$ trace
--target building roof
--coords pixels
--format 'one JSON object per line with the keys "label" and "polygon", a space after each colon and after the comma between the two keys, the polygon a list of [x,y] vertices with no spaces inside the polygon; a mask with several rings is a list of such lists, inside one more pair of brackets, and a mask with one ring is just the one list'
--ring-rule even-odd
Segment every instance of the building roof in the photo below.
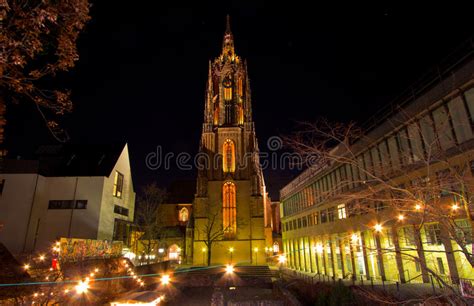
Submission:
{"label": "building roof", "polygon": [[109,176],[126,144],[98,144],[94,145],[90,144],[85,145],[77,144],[61,144],[59,145],[48,145],[40,146],[35,153],[36,160],[6,160],[3,169],[3,173],[37,173],[46,176]]}

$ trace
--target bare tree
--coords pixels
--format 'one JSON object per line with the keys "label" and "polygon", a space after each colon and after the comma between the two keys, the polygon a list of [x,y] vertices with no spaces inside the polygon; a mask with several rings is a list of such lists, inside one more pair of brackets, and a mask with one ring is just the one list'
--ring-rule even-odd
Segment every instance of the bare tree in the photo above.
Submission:
{"label": "bare tree", "polygon": [[[424,252],[443,252],[447,257],[460,252],[473,268],[474,260],[472,248],[473,234],[472,225],[472,195],[474,191],[474,180],[467,153],[473,148],[468,146],[453,146],[447,151],[444,131],[438,127],[435,132],[434,122],[413,122],[385,139],[373,139],[352,123],[344,124],[321,120],[314,124],[305,123],[302,130],[287,138],[286,143],[303,157],[302,162],[311,161],[308,171],[324,171],[328,169],[339,169],[334,187],[317,189],[317,196],[320,202],[333,202],[344,203],[348,218],[367,215],[365,219],[369,223],[360,225],[363,229],[372,231],[376,240],[385,233],[385,227],[394,229],[390,236],[399,229],[407,227],[419,238],[421,230],[425,233],[426,239],[415,239],[414,247],[385,247],[376,242],[377,247],[363,246],[369,251],[375,252],[380,256],[391,254],[411,260],[420,265],[424,282],[429,281],[428,275],[447,288],[458,300],[462,299],[452,285],[459,283],[459,278],[453,274],[449,280],[434,267],[426,264]],[[444,251],[431,250],[430,246],[435,244],[444,245]],[[347,232],[347,237],[341,238],[350,243],[352,234]],[[399,127],[401,122],[391,123]],[[410,116],[405,116],[407,122]]]}
{"label": "bare tree", "polygon": [[79,58],[76,43],[80,33],[89,19],[89,9],[90,5],[88,0],[65,0],[61,1],[45,0],[0,0],[0,7],[0,96],[0,145],[3,139],[3,127],[6,122],[4,118],[5,106],[7,102],[16,102],[26,98],[34,102],[46,122],[49,129],[55,137],[59,138],[61,130],[56,122],[49,119],[46,110],[54,115],[60,115],[72,111],[72,104],[69,91],[60,89],[47,90],[41,86],[39,82],[48,82],[59,73],[70,70]]}
{"label": "bare tree", "polygon": [[218,213],[216,212],[209,217],[206,224],[200,231],[204,238],[203,241],[206,246],[207,250],[207,265],[210,266],[211,262],[212,250],[212,246],[222,240],[230,229],[230,227],[224,228],[218,221]]}
{"label": "bare tree", "polygon": [[139,229],[142,234],[139,241],[141,242],[145,249],[146,254],[151,254],[153,249],[157,249],[159,245],[159,239],[162,238],[164,225],[162,218],[163,216],[163,208],[162,206],[166,198],[166,191],[155,184],[157,183],[152,183],[143,187],[141,193],[138,198],[137,203],[136,218]]}

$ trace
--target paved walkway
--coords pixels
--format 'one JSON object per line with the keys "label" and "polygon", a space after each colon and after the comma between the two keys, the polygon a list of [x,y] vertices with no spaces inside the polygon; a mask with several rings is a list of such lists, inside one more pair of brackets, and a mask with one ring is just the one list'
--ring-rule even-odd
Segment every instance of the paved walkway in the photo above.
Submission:
{"label": "paved walkway", "polygon": [[165,300],[164,305],[181,305],[186,306],[184,305],[194,306],[207,305],[211,305],[211,301],[214,288],[212,287],[193,287],[189,288],[184,289],[186,290],[181,290],[180,294],[174,299],[170,301]]}

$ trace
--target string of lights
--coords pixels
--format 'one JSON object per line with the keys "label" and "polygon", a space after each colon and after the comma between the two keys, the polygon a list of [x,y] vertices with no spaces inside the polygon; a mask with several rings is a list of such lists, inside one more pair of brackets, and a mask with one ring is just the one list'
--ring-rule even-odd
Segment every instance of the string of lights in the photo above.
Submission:
{"label": "string of lights", "polygon": [[[77,280],[66,280],[62,281],[53,282],[55,281],[35,282],[9,283],[1,284],[0,283],[0,287],[18,286],[39,285],[57,285],[64,284],[77,283]],[[107,281],[121,279],[126,279],[135,278],[132,276],[141,277],[139,278],[148,277],[160,277],[166,273],[152,273],[150,274],[139,274],[141,275],[136,274],[123,276],[107,277],[98,278],[94,278],[94,281]],[[211,266],[189,269],[183,269],[177,270],[173,274],[186,273],[191,271],[206,270],[214,268],[221,267],[223,265],[214,265],[216,266]]]}

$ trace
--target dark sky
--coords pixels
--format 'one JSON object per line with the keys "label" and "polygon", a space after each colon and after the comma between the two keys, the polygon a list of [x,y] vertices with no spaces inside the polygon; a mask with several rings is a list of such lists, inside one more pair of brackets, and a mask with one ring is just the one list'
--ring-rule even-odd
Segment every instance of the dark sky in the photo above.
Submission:
{"label": "dark sky", "polygon": [[[76,68],[61,80],[73,91],[74,113],[65,117],[63,123],[74,143],[107,143],[125,141],[129,143],[136,187],[154,180],[164,186],[177,179],[193,179],[194,171],[179,171],[174,167],[170,169],[149,170],[145,165],[145,156],[161,145],[163,152],[188,152],[193,154],[197,151],[203,114],[205,83],[207,79],[208,60],[218,55],[221,47],[226,14],[230,14],[237,54],[248,60],[253,99],[253,111],[260,148],[265,151],[267,138],[276,135],[285,135],[294,131],[297,122],[326,117],[338,121],[354,120],[362,122],[390,101],[467,39],[473,35],[472,11],[452,2],[451,7],[431,2],[429,7],[403,6],[397,2],[380,1],[379,5],[348,5],[341,3],[331,6],[308,6],[303,2],[287,1],[280,5],[275,1],[222,1],[215,3],[196,1],[191,6],[177,1],[94,1],[92,11],[92,19],[79,41],[80,59]],[[7,141],[11,154],[27,156],[37,144],[54,142],[29,102],[21,106],[10,107]],[[290,180],[293,173],[286,171],[266,171],[266,181],[273,197],[277,197],[279,188]]]}

